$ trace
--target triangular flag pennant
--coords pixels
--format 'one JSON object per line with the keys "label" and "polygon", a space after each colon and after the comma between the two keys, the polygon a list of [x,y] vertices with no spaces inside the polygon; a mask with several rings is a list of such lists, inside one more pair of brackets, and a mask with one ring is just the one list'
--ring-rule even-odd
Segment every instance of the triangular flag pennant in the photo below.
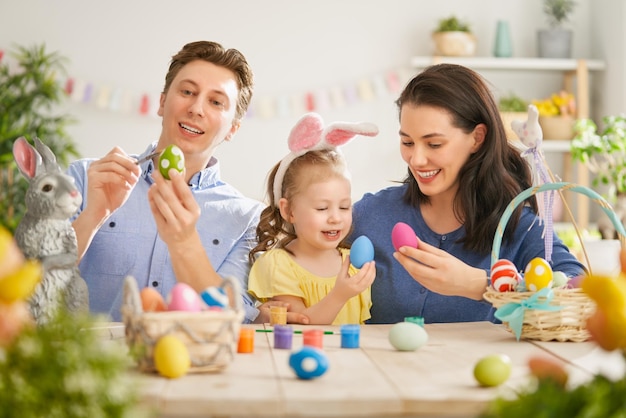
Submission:
{"label": "triangular flag pennant", "polygon": [[358,86],[358,91],[360,98],[364,101],[370,101],[374,99],[374,92],[372,86],[372,84],[368,81],[370,80],[363,79],[359,81]]}
{"label": "triangular flag pennant", "polygon": [[72,92],[70,97],[73,101],[78,102],[82,101],[84,96],[86,85],[86,83],[82,80],[78,79],[73,83]]}
{"label": "triangular flag pennant", "polygon": [[74,82],[73,78],[68,78],[66,81],[64,90],[66,94],[66,95],[71,96],[74,88]]}
{"label": "triangular flag pennant", "polygon": [[399,78],[396,72],[392,71],[389,71],[386,78],[387,84],[387,86],[390,92],[396,94],[400,92],[400,83]]}
{"label": "triangular flag pennant", "polygon": [[101,109],[104,109],[108,107],[108,105],[110,97],[110,88],[107,86],[101,86],[99,89],[96,100],[96,106]]}
{"label": "triangular flag pennant", "polygon": [[1,62],[4,55],[4,50],[0,49],[0,62]]}
{"label": "triangular flag pennant", "polygon": [[313,93],[310,92],[305,95],[305,108],[307,112],[312,112],[316,110],[316,108],[315,97]]}
{"label": "triangular flag pennant", "polygon": [[333,87],[329,92],[331,104],[336,108],[341,108],[345,107],[346,104],[343,92],[340,87]]}
{"label": "triangular flag pennant", "polygon": [[290,105],[289,107],[290,102],[288,97],[286,96],[279,96],[276,101],[276,107],[277,115],[280,117],[286,117],[290,116]]}
{"label": "triangular flag pennant", "polygon": [[93,85],[91,83],[87,83],[85,87],[84,92],[82,99],[83,102],[86,103],[90,103],[90,102],[92,98]]}
{"label": "triangular flag pennant", "polygon": [[321,112],[328,110],[330,107],[329,97],[327,91],[322,89],[322,90],[317,91],[314,95],[314,99],[316,104],[317,104],[317,110]]}
{"label": "triangular flag pennant", "polygon": [[139,109],[139,113],[143,115],[147,115],[149,111],[150,107],[149,98],[147,94],[145,94],[141,97]]}

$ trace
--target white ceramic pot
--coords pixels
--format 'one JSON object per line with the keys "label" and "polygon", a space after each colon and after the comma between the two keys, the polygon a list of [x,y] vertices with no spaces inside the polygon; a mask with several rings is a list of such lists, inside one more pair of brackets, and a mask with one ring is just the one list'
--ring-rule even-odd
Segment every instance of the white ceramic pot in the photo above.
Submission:
{"label": "white ceramic pot", "polygon": [[435,51],[435,55],[446,56],[473,56],[476,51],[476,39],[473,34],[468,32],[454,31],[448,32],[435,32],[432,36],[434,43]]}

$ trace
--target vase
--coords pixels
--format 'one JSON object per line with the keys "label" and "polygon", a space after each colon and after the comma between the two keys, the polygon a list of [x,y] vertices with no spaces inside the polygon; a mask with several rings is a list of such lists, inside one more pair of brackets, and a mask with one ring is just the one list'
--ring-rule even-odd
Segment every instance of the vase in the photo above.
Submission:
{"label": "vase", "polygon": [[556,116],[539,116],[539,123],[542,129],[544,140],[571,140],[575,134],[574,128],[575,120],[573,116],[569,115],[558,115]]}
{"label": "vase", "polygon": [[496,31],[496,35],[493,52],[495,57],[510,57],[513,55],[512,42],[510,34],[509,26],[508,22],[500,19],[497,23]]}
{"label": "vase", "polygon": [[584,255],[581,261],[587,268],[591,269],[591,273],[595,275],[606,275],[612,277],[616,277],[621,270],[620,256],[621,243],[619,239],[584,239],[583,245],[589,260],[588,266]]}
{"label": "vase", "polygon": [[538,56],[542,58],[562,58],[566,59],[571,57],[571,49],[573,32],[570,30],[555,28],[557,29],[541,30],[537,31],[538,51]]}

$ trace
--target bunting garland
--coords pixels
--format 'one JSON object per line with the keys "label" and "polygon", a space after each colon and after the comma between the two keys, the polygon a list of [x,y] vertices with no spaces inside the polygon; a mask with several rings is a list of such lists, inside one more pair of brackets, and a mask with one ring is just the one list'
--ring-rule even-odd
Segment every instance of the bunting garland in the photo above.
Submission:
{"label": "bunting garland", "polygon": [[[385,100],[398,94],[403,86],[413,74],[407,67],[394,70],[389,70],[382,74],[360,78],[342,87],[335,86],[286,95],[274,96],[254,96],[249,107],[246,117],[266,119],[281,118],[300,115],[306,112],[324,112],[329,110],[343,108],[380,99]],[[159,106],[160,93],[152,94],[145,92],[138,93],[126,90],[119,87],[102,84],[75,77],[68,77],[58,81],[63,87],[64,92],[72,102],[85,105],[89,105],[101,110],[157,117],[156,113]],[[4,56],[4,50],[0,49],[0,63]]]}

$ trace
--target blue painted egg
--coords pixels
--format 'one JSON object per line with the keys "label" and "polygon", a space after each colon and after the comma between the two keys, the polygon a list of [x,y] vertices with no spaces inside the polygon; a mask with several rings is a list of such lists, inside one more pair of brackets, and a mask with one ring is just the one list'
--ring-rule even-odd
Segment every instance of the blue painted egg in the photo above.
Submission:
{"label": "blue painted egg", "polygon": [[289,358],[289,365],[295,373],[299,379],[307,380],[319,377],[327,371],[329,366],[328,358],[324,352],[318,348],[310,346],[303,346],[300,350],[292,353]]}
{"label": "blue painted egg", "polygon": [[373,260],[374,258],[374,247],[370,239],[363,235],[357,238],[353,243],[351,247],[350,254],[350,261],[353,266],[360,269],[364,264]]}

